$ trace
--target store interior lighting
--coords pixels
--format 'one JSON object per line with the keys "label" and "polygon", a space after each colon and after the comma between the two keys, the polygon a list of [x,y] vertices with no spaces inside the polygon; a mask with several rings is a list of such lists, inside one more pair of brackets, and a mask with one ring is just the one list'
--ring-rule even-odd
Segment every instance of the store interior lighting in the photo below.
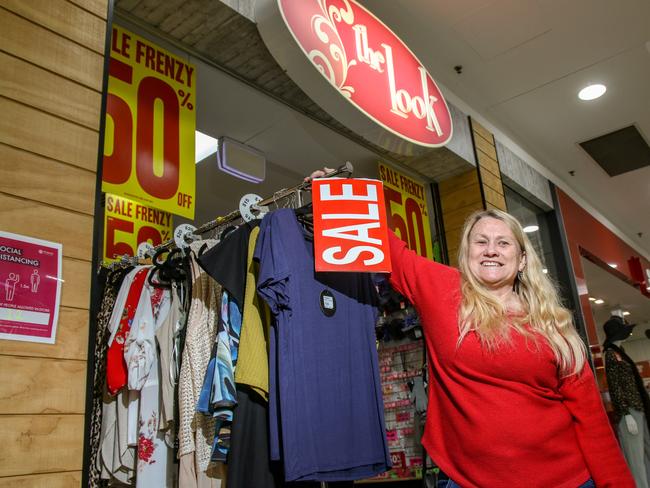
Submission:
{"label": "store interior lighting", "polygon": [[628,311],[624,311],[623,314],[625,316],[629,316],[630,314],[630,312]]}
{"label": "store interior lighting", "polygon": [[523,231],[526,233],[531,233],[535,232],[539,230],[539,226],[535,225],[528,225],[523,228]]}
{"label": "store interior lighting", "polygon": [[616,269],[618,265],[615,263],[608,263],[608,265],[612,268]]}
{"label": "store interior lighting", "polygon": [[600,299],[596,299],[595,301],[594,299],[594,303],[599,305],[604,303],[604,300]]}
{"label": "store interior lighting", "polygon": [[197,164],[218,151],[219,145],[218,139],[207,135],[197,130],[195,133],[195,163]]}
{"label": "store interior lighting", "polygon": [[596,301],[596,298],[590,297],[589,296],[589,301]]}
{"label": "store interior lighting", "polygon": [[265,180],[266,174],[266,158],[265,154],[257,149],[246,144],[224,136],[219,138],[219,150],[217,153],[217,165],[220,170],[242,180],[254,183],[260,183]]}
{"label": "store interior lighting", "polygon": [[583,88],[579,91],[578,96],[581,100],[588,101],[596,99],[600,97],[605,93],[607,89],[605,85],[601,84],[592,84]]}

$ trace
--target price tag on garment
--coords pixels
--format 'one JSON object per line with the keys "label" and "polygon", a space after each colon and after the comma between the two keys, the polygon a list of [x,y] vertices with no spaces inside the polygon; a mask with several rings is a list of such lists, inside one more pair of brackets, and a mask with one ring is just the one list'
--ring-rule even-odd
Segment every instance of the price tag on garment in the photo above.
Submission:
{"label": "price tag on garment", "polygon": [[147,258],[148,256],[151,257],[153,253],[154,247],[153,245],[148,242],[143,242],[138,245],[137,252],[137,254],[138,258],[143,259]]}
{"label": "price tag on garment", "polygon": [[117,261],[123,255],[133,256],[135,252],[140,258],[145,257],[140,253],[145,245],[152,248],[171,238],[172,230],[172,214],[160,210],[150,208],[128,199],[107,193],[106,198],[104,225],[104,242],[103,259],[108,262]]}
{"label": "price tag on garment", "polygon": [[240,199],[239,208],[240,213],[243,219],[247,222],[254,220],[259,218],[268,212],[268,207],[261,207],[259,212],[255,213],[252,209],[252,206],[263,200],[262,197],[258,195],[250,193],[245,195]]}
{"label": "price tag on garment", "polygon": [[312,188],[315,267],[316,271],[353,272],[388,272],[392,271],[388,241],[388,230],[384,200],[383,186],[381,181],[368,179],[346,179],[331,178],[313,180]]}
{"label": "price tag on garment", "polygon": [[415,180],[389,166],[379,163],[379,175],[384,184],[384,193],[386,201],[388,226],[406,243],[408,248],[429,259],[435,259],[432,242],[431,229],[428,215],[425,191],[425,184]]}
{"label": "price tag on garment", "polygon": [[189,248],[189,240],[186,238],[189,236],[196,230],[196,227],[190,224],[181,224],[177,226],[174,232],[174,241],[177,247],[181,249]]}
{"label": "price tag on garment", "polygon": [[111,42],[102,182],[102,191],[125,197],[144,205],[192,219],[195,213],[195,181],[196,69],[188,61],[121,27],[113,25]]}

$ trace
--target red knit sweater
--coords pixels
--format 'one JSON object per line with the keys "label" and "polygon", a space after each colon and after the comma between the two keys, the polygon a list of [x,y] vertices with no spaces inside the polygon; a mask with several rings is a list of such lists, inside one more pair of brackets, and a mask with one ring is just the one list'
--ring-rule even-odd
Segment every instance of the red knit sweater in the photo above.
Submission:
{"label": "red knit sweater", "polygon": [[635,484],[607,419],[593,375],[587,365],[580,374],[561,379],[552,350],[541,340],[536,344],[515,333],[511,345],[502,346],[495,352],[486,352],[471,332],[457,348],[458,333],[457,312],[460,301],[460,276],[458,270],[424,259],[406,248],[405,244],[391,233],[390,241],[392,265],[391,284],[416,307],[424,328],[430,370],[428,411],[425,431],[422,442],[432,459],[463,488],[576,488],[591,477],[598,488],[634,488]]}

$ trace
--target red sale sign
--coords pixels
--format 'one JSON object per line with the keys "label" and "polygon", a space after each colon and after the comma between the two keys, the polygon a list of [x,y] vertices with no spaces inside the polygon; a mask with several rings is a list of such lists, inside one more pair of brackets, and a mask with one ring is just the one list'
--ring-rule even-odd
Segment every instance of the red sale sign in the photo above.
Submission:
{"label": "red sale sign", "polygon": [[382,183],[378,180],[360,179],[331,179],[315,179],[312,184],[315,267],[316,271],[375,272],[388,272],[392,271],[388,241],[388,233]]}
{"label": "red sale sign", "polygon": [[61,289],[62,251],[61,244],[0,231],[0,339],[18,340],[54,344],[55,338]]}

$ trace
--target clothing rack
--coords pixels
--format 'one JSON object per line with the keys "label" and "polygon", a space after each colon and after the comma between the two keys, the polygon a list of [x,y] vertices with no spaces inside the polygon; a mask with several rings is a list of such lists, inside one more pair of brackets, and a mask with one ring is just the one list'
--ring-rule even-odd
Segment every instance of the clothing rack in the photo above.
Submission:
{"label": "clothing rack", "polygon": [[119,266],[136,266],[151,265],[152,263],[151,258],[141,258],[138,256],[131,256],[126,254],[121,256],[118,261],[109,262],[101,261],[98,268],[98,272],[103,267],[113,270]]}
{"label": "clothing rack", "polygon": [[[256,203],[251,208],[259,211],[261,208],[297,193],[300,203],[300,192],[309,189],[311,185],[311,180],[300,183],[290,188],[280,190],[271,196]],[[239,208],[223,216],[221,216],[202,225],[192,232],[184,237],[185,240],[192,235],[197,236],[205,234],[218,227],[234,221],[242,217]],[[337,169],[324,175],[323,178],[329,178],[338,176],[344,174],[351,175],[354,169],[352,164],[348,161]],[[172,248],[175,244],[175,240],[171,239],[155,247],[150,252],[152,255],[162,249]]]}

